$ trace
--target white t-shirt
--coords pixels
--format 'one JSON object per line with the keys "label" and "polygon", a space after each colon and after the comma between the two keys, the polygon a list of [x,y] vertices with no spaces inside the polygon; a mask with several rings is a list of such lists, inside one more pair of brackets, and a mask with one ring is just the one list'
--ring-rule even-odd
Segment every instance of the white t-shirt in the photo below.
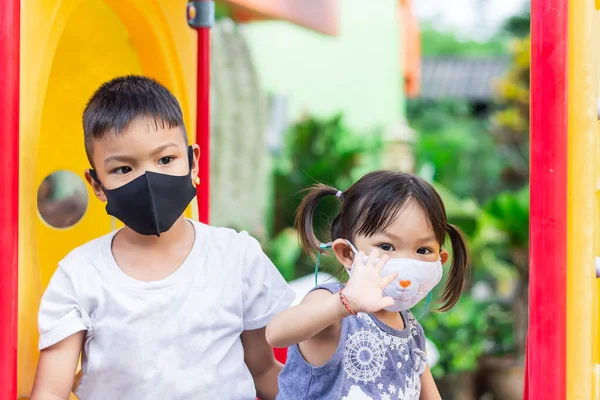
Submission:
{"label": "white t-shirt", "polygon": [[296,295],[263,252],[258,241],[246,234],[223,228],[216,228],[195,222],[196,238],[191,252],[179,269],[163,280],[150,282],[138,281],[125,274],[116,264],[111,249],[113,233],[92,241],[76,249],[61,261],[43,296],[39,310],[40,349],[46,348],[81,330],[87,331],[83,349],[82,367],[83,375],[75,392],[81,400],[131,399],[158,400],[194,399],[245,400],[255,399],[255,389],[251,375],[244,362],[244,355],[240,335],[242,331],[263,328],[275,314],[287,308]]}

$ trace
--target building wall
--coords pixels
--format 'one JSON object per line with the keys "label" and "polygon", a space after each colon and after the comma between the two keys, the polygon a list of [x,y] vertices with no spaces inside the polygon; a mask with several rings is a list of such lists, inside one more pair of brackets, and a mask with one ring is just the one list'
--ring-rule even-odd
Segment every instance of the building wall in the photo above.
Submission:
{"label": "building wall", "polygon": [[340,0],[340,34],[336,37],[328,37],[285,22],[254,22],[243,27],[262,86],[267,92],[287,96],[290,116],[293,120],[306,113],[322,116],[329,116],[341,111],[350,127],[364,131],[378,127],[386,128],[404,119],[403,75],[400,64],[399,26],[396,0],[381,0],[358,3],[354,0]]}

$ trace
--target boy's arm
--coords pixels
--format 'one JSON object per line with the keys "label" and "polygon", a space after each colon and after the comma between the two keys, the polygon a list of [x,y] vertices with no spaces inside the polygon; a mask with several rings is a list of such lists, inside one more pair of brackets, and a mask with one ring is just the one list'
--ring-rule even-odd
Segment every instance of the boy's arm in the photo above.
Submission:
{"label": "boy's arm", "polygon": [[258,397],[262,400],[274,400],[278,393],[278,376],[282,369],[282,364],[277,361],[274,356],[273,350],[266,340],[265,333],[265,328],[260,329],[244,331],[241,335],[241,339],[244,351],[244,360],[253,378],[257,392]]}
{"label": "boy's arm", "polygon": [[275,315],[288,308],[295,297],[295,293],[287,284],[279,272],[263,251],[258,241],[244,233],[238,236],[241,245],[246,245],[245,253],[241,263],[242,271],[242,308],[243,328],[241,336],[245,362],[252,375],[258,395],[263,400],[275,399],[278,392],[278,383],[277,378],[283,366],[274,359],[273,350],[266,340],[266,325]]}
{"label": "boy's arm", "polygon": [[83,341],[85,335],[85,331],[79,331],[54,345],[41,351],[32,392],[30,400],[68,400],[72,390],[74,379]]}

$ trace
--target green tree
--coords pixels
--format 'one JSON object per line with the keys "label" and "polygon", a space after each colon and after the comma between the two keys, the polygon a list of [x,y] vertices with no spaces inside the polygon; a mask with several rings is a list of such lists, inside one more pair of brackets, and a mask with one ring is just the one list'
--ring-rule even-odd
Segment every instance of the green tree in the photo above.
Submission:
{"label": "green tree", "polygon": [[520,39],[514,39],[511,48],[513,62],[505,77],[498,82],[498,100],[502,108],[494,114],[491,119],[495,139],[502,153],[505,163],[503,167],[502,178],[506,187],[516,190],[520,189],[528,182],[529,174],[529,93],[530,87],[529,83],[530,69],[530,36]]}
{"label": "green tree", "polygon": [[501,108],[491,116],[491,121],[495,140],[503,156],[504,163],[501,178],[504,186],[512,191],[497,196],[488,206],[488,213],[494,217],[495,224],[506,236],[505,257],[515,268],[518,278],[513,301],[514,331],[518,355],[524,357],[527,327],[529,267],[528,262],[528,251],[529,239],[528,235],[529,193],[529,117],[530,35],[512,41],[511,49],[513,62],[505,77],[498,84],[498,98]]}
{"label": "green tree", "polygon": [[424,102],[417,100],[408,101],[407,114],[412,127],[420,134],[414,147],[415,157],[417,161],[417,170],[433,168],[433,179],[461,198],[474,198],[481,203],[503,190],[499,177],[503,164],[486,120],[474,117],[467,102],[451,101]]}
{"label": "green tree", "polygon": [[530,7],[530,1],[527,1],[523,6],[522,12],[511,17],[506,20],[501,29],[499,36],[507,35],[510,38],[523,38],[527,37],[530,33],[531,16]]}
{"label": "green tree", "polygon": [[483,42],[471,39],[464,39],[451,32],[438,30],[428,24],[424,24],[421,29],[421,40],[422,46],[421,51],[424,56],[480,56],[501,55],[506,53],[506,39],[499,36]]}

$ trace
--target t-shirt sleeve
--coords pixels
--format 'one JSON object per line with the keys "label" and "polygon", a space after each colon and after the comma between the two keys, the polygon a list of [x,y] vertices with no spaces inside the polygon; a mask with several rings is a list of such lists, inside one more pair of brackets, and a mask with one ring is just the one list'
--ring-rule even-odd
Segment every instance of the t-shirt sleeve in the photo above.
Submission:
{"label": "t-shirt sleeve", "polygon": [[90,325],[90,317],[80,304],[75,293],[73,283],[71,278],[63,269],[59,267],[54,274],[42,298],[38,315],[38,326],[40,335],[38,347],[42,350],[51,346],[80,331],[85,330],[87,331]]}
{"label": "t-shirt sleeve", "polygon": [[252,237],[248,237],[248,244],[243,263],[243,312],[244,330],[253,330],[265,327],[276,314],[288,308],[295,298],[295,294],[271,261],[264,253],[258,241]]}

